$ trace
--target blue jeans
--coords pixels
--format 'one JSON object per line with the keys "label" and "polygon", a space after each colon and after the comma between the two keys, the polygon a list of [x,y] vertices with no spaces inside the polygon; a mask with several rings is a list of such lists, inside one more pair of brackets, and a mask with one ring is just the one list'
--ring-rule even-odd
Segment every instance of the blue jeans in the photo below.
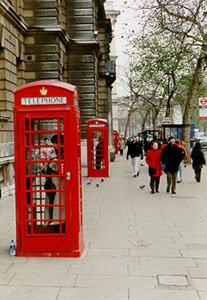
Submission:
{"label": "blue jeans", "polygon": [[177,176],[177,181],[182,181],[183,179],[183,174],[184,166],[184,162],[182,161],[179,166]]}

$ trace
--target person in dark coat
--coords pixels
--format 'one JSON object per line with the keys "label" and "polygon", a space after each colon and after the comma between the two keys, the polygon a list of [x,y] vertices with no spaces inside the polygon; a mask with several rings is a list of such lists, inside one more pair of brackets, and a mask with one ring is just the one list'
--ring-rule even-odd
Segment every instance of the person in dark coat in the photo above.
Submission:
{"label": "person in dark coat", "polygon": [[[158,194],[159,192],[160,177],[162,174],[162,168],[160,158],[161,154],[161,150],[159,150],[159,146],[157,142],[152,140],[150,149],[146,151],[146,163],[148,164],[149,168],[150,183],[151,193],[154,194],[155,192],[155,190]],[[152,174],[150,170],[153,170],[154,168],[154,172]]]}
{"label": "person in dark coat", "polygon": [[168,145],[162,150],[161,157],[161,161],[165,166],[165,171],[167,174],[167,188],[166,192],[169,193],[171,188],[171,190],[172,194],[176,194],[176,179],[179,166],[184,157],[184,152],[180,147],[176,146],[174,137],[169,137],[168,140]]}
{"label": "person in dark coat", "polygon": [[200,182],[201,178],[201,172],[204,164],[205,166],[206,162],[204,154],[202,150],[202,147],[200,143],[198,142],[197,141],[192,151],[191,156],[192,162],[193,160],[192,166],[194,170],[195,174],[195,178],[197,182]]}
{"label": "person in dark coat", "polygon": [[132,139],[133,140],[128,143],[127,159],[127,161],[130,155],[131,159],[131,163],[133,167],[133,171],[134,173],[133,177],[135,178],[135,177],[139,176],[140,171],[139,166],[140,158],[143,159],[143,149],[142,145],[137,139],[136,135],[133,135]]}

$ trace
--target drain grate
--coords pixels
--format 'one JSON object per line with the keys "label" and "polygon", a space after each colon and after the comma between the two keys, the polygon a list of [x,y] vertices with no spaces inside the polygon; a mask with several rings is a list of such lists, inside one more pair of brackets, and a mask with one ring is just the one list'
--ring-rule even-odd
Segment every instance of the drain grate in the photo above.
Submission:
{"label": "drain grate", "polygon": [[160,285],[175,286],[189,286],[188,280],[186,275],[157,275],[158,280],[158,284]]}

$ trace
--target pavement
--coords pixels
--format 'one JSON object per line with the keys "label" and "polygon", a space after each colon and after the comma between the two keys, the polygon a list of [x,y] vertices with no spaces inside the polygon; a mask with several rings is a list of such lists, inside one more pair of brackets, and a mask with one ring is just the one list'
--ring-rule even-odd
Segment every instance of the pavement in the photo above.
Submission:
{"label": "pavement", "polygon": [[139,177],[133,178],[132,168],[129,160],[127,161],[125,157],[117,156],[115,161],[110,164],[110,177],[101,182],[101,179],[94,179],[91,184],[87,186],[86,167],[83,167],[83,215],[85,247],[81,258],[57,258],[13,257],[9,256],[9,248],[10,240],[15,238],[15,197],[11,196],[0,200],[0,300],[128,300],[207,300],[207,167],[205,166],[202,173],[202,183],[196,183],[191,165],[184,169],[184,179],[182,183],[177,184],[177,195],[166,194],[166,174],[161,177],[160,193],[150,194],[149,177],[147,173],[147,166],[143,160]]}

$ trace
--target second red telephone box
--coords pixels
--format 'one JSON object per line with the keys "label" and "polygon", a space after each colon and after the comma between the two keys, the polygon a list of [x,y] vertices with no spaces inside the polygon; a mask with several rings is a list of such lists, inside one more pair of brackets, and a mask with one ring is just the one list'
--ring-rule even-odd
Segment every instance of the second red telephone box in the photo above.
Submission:
{"label": "second red telephone box", "polygon": [[15,90],[15,172],[16,194],[16,228],[17,232],[16,239],[17,248],[16,250],[17,256],[44,256],[77,257],[81,255],[83,249],[82,206],[82,190],[80,136],[80,114],[78,104],[77,91],[76,87],[69,84],[53,80],[49,81],[44,80],[26,84],[20,87]]}
{"label": "second red telephone box", "polygon": [[87,121],[87,152],[88,172],[88,177],[109,177],[109,166],[108,139],[108,125],[106,120],[94,118]]}
{"label": "second red telephone box", "polygon": [[119,145],[118,145],[120,137],[120,135],[118,131],[117,130],[113,130],[113,139],[115,151],[116,154],[118,154],[119,150]]}

